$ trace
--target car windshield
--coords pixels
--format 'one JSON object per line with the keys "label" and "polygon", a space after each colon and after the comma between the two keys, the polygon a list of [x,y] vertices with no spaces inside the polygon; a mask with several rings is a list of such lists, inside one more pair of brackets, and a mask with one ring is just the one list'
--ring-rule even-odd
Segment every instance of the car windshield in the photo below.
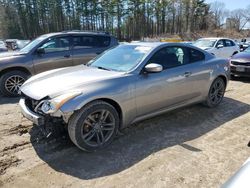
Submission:
{"label": "car windshield", "polygon": [[28,40],[19,40],[16,42],[19,49],[21,49],[25,47],[29,42]]}
{"label": "car windshield", "polygon": [[28,53],[29,52],[42,41],[46,38],[48,37],[46,35],[42,35],[44,36],[41,36],[35,39],[31,42],[29,43],[24,47],[19,51],[23,53]]}
{"label": "car windshield", "polygon": [[119,45],[119,46],[109,50],[100,56],[94,59],[88,63],[88,66],[96,67],[101,69],[118,71],[125,72],[126,72],[134,68],[152,48],[153,47],[138,45]]}
{"label": "car windshield", "polygon": [[200,47],[213,47],[216,41],[217,40],[207,39],[200,39],[196,41],[192,44],[195,46]]}

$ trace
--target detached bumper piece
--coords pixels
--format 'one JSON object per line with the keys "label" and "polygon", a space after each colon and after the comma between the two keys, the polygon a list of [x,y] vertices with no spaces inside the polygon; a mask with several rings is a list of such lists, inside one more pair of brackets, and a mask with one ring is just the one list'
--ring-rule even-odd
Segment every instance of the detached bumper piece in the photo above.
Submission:
{"label": "detached bumper piece", "polygon": [[41,126],[45,124],[45,120],[44,117],[41,116],[35,113],[29,109],[25,103],[25,99],[20,99],[19,104],[21,108],[21,111],[24,117],[25,117],[29,120],[31,121],[36,125]]}

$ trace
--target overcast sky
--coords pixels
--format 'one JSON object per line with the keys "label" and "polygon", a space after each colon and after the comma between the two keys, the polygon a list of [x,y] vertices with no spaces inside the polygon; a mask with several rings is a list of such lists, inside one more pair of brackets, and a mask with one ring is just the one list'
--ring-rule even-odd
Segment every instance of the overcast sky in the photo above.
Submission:
{"label": "overcast sky", "polygon": [[[221,2],[225,3],[226,7],[226,9],[232,10],[240,8],[246,8],[249,4],[250,6],[250,0],[217,0],[217,1]],[[211,3],[216,1],[216,0],[204,0],[208,3]]]}

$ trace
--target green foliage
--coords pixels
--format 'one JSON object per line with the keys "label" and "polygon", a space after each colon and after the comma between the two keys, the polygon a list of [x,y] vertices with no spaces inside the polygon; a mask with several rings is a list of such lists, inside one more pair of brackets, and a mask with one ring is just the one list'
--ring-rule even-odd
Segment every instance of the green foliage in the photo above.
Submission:
{"label": "green foliage", "polygon": [[208,25],[208,20],[204,19],[210,15],[209,6],[202,0],[90,0],[28,0],[0,0],[1,7],[0,16],[0,21],[1,25],[0,30],[1,37],[16,38],[34,38],[42,34],[50,32],[55,32],[65,30],[103,30],[108,31],[115,35],[120,39],[130,40],[135,39],[137,40],[143,37],[154,36],[169,33],[179,33],[196,30],[207,29]]}

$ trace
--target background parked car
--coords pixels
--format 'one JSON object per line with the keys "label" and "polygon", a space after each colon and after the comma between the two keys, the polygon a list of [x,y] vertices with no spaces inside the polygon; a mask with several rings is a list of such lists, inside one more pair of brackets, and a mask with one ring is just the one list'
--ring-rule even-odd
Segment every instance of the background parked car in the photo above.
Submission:
{"label": "background parked car", "polygon": [[116,38],[104,32],[90,32],[70,31],[65,32],[53,33],[43,35],[37,38],[31,42],[19,51],[5,54],[0,57],[0,90],[4,95],[9,96],[17,96],[20,86],[24,83],[26,79],[32,75],[45,71],[53,69],[58,68],[82,64],[86,63],[93,58],[107,49],[113,46],[118,45],[118,42]]}
{"label": "background parked car", "polygon": [[243,51],[250,46],[250,43],[248,42],[243,42],[245,43],[241,43],[239,44],[240,50],[241,51]]}
{"label": "background parked car", "polygon": [[124,128],[130,124],[162,113],[180,107],[194,103],[203,102],[210,107],[215,107],[222,101],[229,77],[230,73],[228,60],[224,59],[218,59],[209,53],[190,45],[179,43],[132,43],[119,46],[107,51],[97,58],[89,62],[88,66],[79,66],[71,67],[49,71],[36,75],[25,82],[21,88],[23,98],[19,101],[24,116],[38,125],[46,125],[46,122],[53,122],[60,121],[59,125],[68,124],[68,131],[71,139],[80,149],[92,151],[104,147],[110,143],[116,135],[118,130]]}
{"label": "background parked car", "polygon": [[241,51],[243,51],[250,46],[250,41],[248,41],[245,39],[241,39],[241,42],[238,43],[240,50]]}
{"label": "background parked car", "polygon": [[238,76],[250,77],[250,46],[243,51],[239,53],[238,53],[233,56],[232,57],[230,61],[231,75],[233,77],[237,75]]}
{"label": "background parked car", "polygon": [[235,54],[239,52],[240,50],[238,46],[233,40],[225,38],[201,38],[194,42],[193,45],[198,47],[209,52],[217,57],[226,58],[228,58]]}
{"label": "background parked car", "polygon": [[6,46],[5,47],[5,42],[0,40],[0,53],[3,52],[7,52],[8,50]]}
{"label": "background parked car", "polygon": [[31,40],[24,40],[12,39],[7,39],[5,42],[7,47],[9,47],[7,48],[13,51],[18,50],[19,50],[26,46],[30,41]]}
{"label": "background parked car", "polygon": [[6,46],[8,49],[13,51],[13,49],[14,51],[16,47],[16,43],[17,39],[7,39],[5,40]]}

